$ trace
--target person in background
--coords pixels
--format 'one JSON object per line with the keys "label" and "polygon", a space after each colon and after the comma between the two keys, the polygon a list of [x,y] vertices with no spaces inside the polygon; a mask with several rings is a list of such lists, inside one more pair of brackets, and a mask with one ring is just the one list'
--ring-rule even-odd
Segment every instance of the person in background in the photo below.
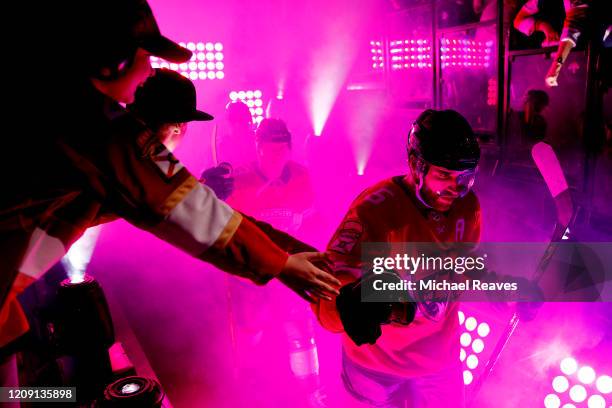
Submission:
{"label": "person in background", "polygon": [[522,110],[511,112],[510,121],[510,136],[516,143],[525,148],[531,148],[536,142],[543,141],[546,137],[547,125],[547,121],[544,115],[545,111],[549,104],[550,100],[548,95],[545,91],[536,89],[529,89],[526,93],[523,99]]}
{"label": "person in background", "polygon": [[599,94],[609,86],[611,77],[610,72],[612,40],[609,36],[612,32],[612,11],[610,3],[606,0],[565,0],[566,16],[557,51],[545,78],[546,84],[550,87],[558,86],[558,78],[563,65],[572,49],[576,47],[584,33],[593,46],[590,58],[597,59],[596,68],[601,89]]}
{"label": "person in background", "polygon": [[563,19],[563,0],[528,0],[519,10],[514,19],[513,24],[515,29],[527,36],[531,36],[538,32],[543,34],[544,38],[542,43],[542,47],[547,47],[555,45],[559,42],[560,36],[559,34]]}
{"label": "person in background", "polygon": [[218,151],[218,161],[230,163],[235,168],[248,164],[256,158],[256,152],[254,146],[255,137],[254,126],[250,109],[244,102],[240,100],[230,102],[226,105],[224,126],[219,130]]}
{"label": "person in background", "polygon": [[307,169],[291,159],[292,145],[292,137],[284,122],[279,119],[264,119],[259,126],[255,134],[256,160],[236,170],[235,178],[236,188],[234,193],[228,201],[238,209],[248,208],[250,213],[284,231],[291,233],[297,233],[303,225],[303,219],[311,213],[314,200],[314,194],[311,181]]}
{"label": "person in background", "polygon": [[[265,349],[275,344],[288,354],[289,372],[301,391],[307,394],[309,406],[319,407],[326,397],[321,388],[317,345],[314,334],[314,320],[307,307],[287,297],[283,292],[272,286],[258,292],[238,279],[229,279],[228,286],[233,302],[237,339],[236,350],[242,363],[241,372],[250,373],[250,368],[263,364],[258,358],[265,353]],[[293,137],[283,120],[268,118],[261,122],[255,133],[256,160],[246,166],[242,166],[235,171],[235,191],[227,200],[233,207],[252,215],[289,234],[300,236],[309,222],[309,216],[313,213],[314,193],[307,168],[291,159]],[[267,359],[265,364],[276,364],[286,369],[287,358]],[[253,309],[250,305],[254,303],[263,305],[261,309]],[[263,350],[254,354],[253,350]],[[284,342],[277,341],[284,338]]]}

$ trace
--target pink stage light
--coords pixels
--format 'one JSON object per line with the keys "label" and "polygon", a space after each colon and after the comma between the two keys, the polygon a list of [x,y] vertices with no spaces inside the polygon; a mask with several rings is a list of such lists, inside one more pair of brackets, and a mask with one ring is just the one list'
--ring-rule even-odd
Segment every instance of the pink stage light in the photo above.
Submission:
{"label": "pink stage light", "polygon": [[467,357],[466,362],[467,367],[472,370],[476,369],[479,363],[479,361],[476,355],[472,354]]}
{"label": "pink stage light", "polygon": [[357,165],[357,174],[358,176],[362,176],[366,173],[365,172],[366,161],[361,159]]}
{"label": "pink stage light", "polygon": [[171,64],[157,57],[151,57],[151,66],[154,68],[166,68],[171,69],[180,73],[184,76],[193,80],[211,80],[215,79],[219,80],[224,78],[224,70],[225,66],[223,62],[224,56],[223,51],[223,45],[220,43],[189,42],[187,43],[181,42],[180,45],[194,52],[194,53],[189,63],[175,64]]}
{"label": "pink stage light", "polygon": [[578,370],[577,374],[578,380],[584,384],[590,384],[594,382],[596,378],[596,376],[595,372],[593,368],[588,366],[583,366]]}
{"label": "pink stage light", "polygon": [[[465,39],[444,39],[440,40],[440,57],[442,68],[459,67],[473,69],[484,69],[489,67],[493,50],[493,41],[484,42]],[[432,68],[433,61],[431,41],[426,39],[398,39],[389,42],[390,66],[392,70],[419,69],[425,69]],[[372,40],[370,44],[370,55],[373,70],[382,70],[387,62],[384,50],[384,42]]]}
{"label": "pink stage light", "polygon": [[101,226],[96,226],[87,229],[83,235],[72,245],[66,255],[62,258],[61,262],[66,270],[71,283],[79,283],[83,282],[86,271],[94,250],[96,242],[101,230]]}
{"label": "pink stage light", "polygon": [[563,359],[560,364],[560,369],[563,373],[567,375],[571,375],[575,373],[576,372],[578,368],[578,364],[576,360],[575,359],[571,357],[566,357],[568,358]]}
{"label": "pink stage light", "polygon": [[464,384],[467,385],[471,384],[473,380],[473,376],[472,372],[468,370],[464,370],[463,372],[463,376]]}
{"label": "pink stage light", "polygon": [[493,48],[493,41],[488,41],[484,42],[467,39],[448,39],[442,38],[440,41],[440,56],[442,68],[458,67],[472,69],[484,69],[489,67]]}
{"label": "pink stage light", "polygon": [[384,66],[384,58],[383,41],[376,41],[372,40],[370,43],[370,49],[372,61],[372,68],[375,70],[383,70]]}
{"label": "pink stage light", "polygon": [[464,384],[469,385],[473,381],[474,375],[472,371],[477,369],[480,363],[477,354],[482,353],[485,347],[484,338],[490,334],[490,326],[485,322],[480,322],[473,316],[466,316],[463,311],[458,311],[458,317],[460,325],[464,330],[460,337],[460,343],[461,347],[460,354],[460,360],[464,365]]}
{"label": "pink stage light", "polygon": [[612,377],[605,375],[603,375],[598,378],[596,382],[596,386],[598,391],[604,394],[608,394],[612,393]]}
{"label": "pink stage light", "polygon": [[[400,70],[416,68],[421,69],[432,68],[432,50],[430,41],[425,39],[410,40],[395,40],[389,42],[390,65],[392,70]],[[384,66],[384,57],[379,60],[380,67]]]}
{"label": "pink stage light", "polygon": [[472,349],[476,354],[481,353],[484,349],[484,343],[482,339],[475,339],[472,343]]}
{"label": "pink stage light", "polygon": [[488,81],[488,86],[487,105],[490,106],[496,106],[497,104],[497,98],[498,86],[497,79],[495,78],[490,78]]}
{"label": "pink stage light", "polygon": [[263,95],[261,90],[257,89],[256,90],[236,91],[232,91],[228,94],[231,101],[239,100],[245,103],[250,109],[252,117],[253,123],[258,124],[263,120],[264,116],[263,117],[264,112],[262,107],[263,103],[262,98]]}
{"label": "pink stage light", "polygon": [[570,397],[574,402],[578,402],[578,403],[582,402],[586,399],[588,395],[586,389],[581,385],[575,385],[570,389],[569,393]]}
{"label": "pink stage light", "polygon": [[587,405],[588,403],[588,408],[606,408],[606,401],[604,397],[600,395],[592,395],[588,400]]}
{"label": "pink stage light", "polygon": [[[595,369],[589,365],[580,365],[576,359],[572,357],[567,357],[562,359],[558,367],[563,375],[557,375],[553,378],[551,383],[554,394],[549,394],[545,397],[544,402],[545,407],[560,407],[563,402],[563,407],[573,407],[604,408],[610,406],[610,398],[605,395],[612,393],[612,378],[604,374],[598,377]],[[553,400],[559,403],[552,403]]]}
{"label": "pink stage light", "polygon": [[558,376],[553,379],[552,384],[554,391],[558,393],[562,393],[566,392],[569,388],[569,380],[564,376]]}
{"label": "pink stage light", "polygon": [[559,408],[561,404],[561,400],[560,399],[557,395],[554,394],[550,394],[545,397],[544,402],[544,407],[547,408]]}

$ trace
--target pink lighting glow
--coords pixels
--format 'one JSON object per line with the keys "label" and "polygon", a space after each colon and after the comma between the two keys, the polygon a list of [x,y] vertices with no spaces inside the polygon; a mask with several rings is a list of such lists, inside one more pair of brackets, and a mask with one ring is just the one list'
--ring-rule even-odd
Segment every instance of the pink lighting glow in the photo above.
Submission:
{"label": "pink lighting glow", "polygon": [[[484,42],[465,39],[446,39],[442,38],[439,50],[443,68],[459,68],[480,69],[489,68],[492,57],[493,42],[489,41]],[[428,69],[433,67],[431,41],[426,39],[405,39],[403,40],[393,40],[389,42],[390,66],[392,70],[417,69]],[[384,43],[380,41],[370,41],[370,51],[373,70],[383,70],[386,60],[384,50]]]}
{"label": "pink lighting glow", "polygon": [[554,394],[548,394],[544,399],[544,403],[545,407],[560,407],[563,402],[565,406],[576,406],[592,408],[606,407],[610,404],[602,394],[609,394],[612,390],[611,378],[605,374],[598,377],[595,369],[589,365],[580,365],[576,359],[572,357],[565,357],[559,364],[558,368],[564,375],[557,375],[553,378],[551,383]]}
{"label": "pink lighting glow", "polygon": [[362,16],[358,14],[346,13],[342,19],[331,24],[326,29],[318,32],[320,44],[311,54],[312,60],[309,75],[309,83],[306,90],[305,96],[314,136],[321,136],[323,130],[333,107],[344,84],[358,51],[359,43],[355,35],[358,30]]}
{"label": "pink lighting glow", "polygon": [[476,354],[482,353],[485,347],[484,338],[490,334],[490,326],[485,322],[479,322],[474,316],[466,316],[463,311],[458,311],[458,317],[460,325],[464,331],[460,337],[460,360],[464,366],[464,384],[467,385],[471,384],[474,378],[472,371],[476,370],[481,362]]}
{"label": "pink lighting glow", "polygon": [[222,79],[225,77],[224,70],[225,67],[223,62],[224,56],[223,51],[223,46],[220,42],[214,44],[210,42],[206,43],[200,42],[196,43],[192,42],[185,43],[181,42],[180,45],[194,52],[190,62],[181,64],[169,63],[157,57],[151,56],[151,66],[154,68],[167,68],[179,72],[184,76],[192,80],[205,80]]}
{"label": "pink lighting glow", "polygon": [[389,42],[389,52],[391,60],[391,70],[398,70],[414,68],[424,69],[432,67],[432,58],[431,45],[428,40],[420,39],[416,40],[412,39],[410,40],[397,40]]}
{"label": "pink lighting glow", "polygon": [[[593,200],[583,195],[583,157],[582,116],[587,66],[585,53],[573,52],[563,70],[558,89],[546,89],[542,77],[554,59],[544,57],[551,49],[518,53],[513,61],[501,58],[507,44],[497,45],[495,20],[454,27],[451,20],[464,20],[463,14],[455,15],[460,2],[472,15],[475,2],[407,0],[352,2],[346,0],[216,2],[148,0],[164,35],[194,52],[191,59],[179,64],[151,57],[152,67],[166,67],[195,82],[198,109],[216,116],[213,122],[193,122],[174,155],[196,178],[217,162],[230,162],[236,173],[236,191],[249,189],[262,212],[235,207],[254,217],[277,215],[301,226],[292,236],[324,252],[354,199],[376,182],[409,173],[405,144],[414,119],[425,109],[455,109],[466,117],[484,141],[476,192],[481,208],[483,242],[529,242],[546,247],[555,219],[555,204],[528,154],[524,157],[523,97],[531,89],[544,89],[551,99],[545,117],[547,137],[563,148],[563,166],[578,204],[589,203],[589,210],[579,212],[576,235],[609,219],[609,157],[602,155],[593,169]],[[132,331],[160,382],[174,407],[218,406],[263,408],[366,407],[344,387],[342,348],[347,336],[324,329],[308,304],[276,278],[262,287],[238,280],[123,220],[104,225],[90,263],[76,244],[68,255],[76,269],[68,269],[76,283],[86,272],[105,284],[105,291],[123,314],[120,328]],[[420,319],[407,328],[384,326],[379,345],[398,346],[392,357],[415,358],[406,376],[439,371],[438,364],[451,362],[458,370],[445,370],[464,391],[467,408],[557,407],[584,408],[612,407],[612,361],[610,355],[612,303],[545,303],[534,321],[519,324],[472,404],[468,405],[515,306],[462,303],[447,306],[443,322]],[[242,169],[252,164],[258,153],[251,131],[265,118],[282,118],[292,135],[291,159],[305,169],[309,189],[290,188],[296,199],[284,193],[285,186],[270,182],[262,191],[240,180]],[[251,123],[230,121],[224,109],[230,100],[245,103]],[[267,208],[268,190],[301,205],[297,209]],[[452,11],[433,37],[431,5],[439,14]],[[442,231],[451,238],[464,232],[466,218]],[[519,257],[516,268],[527,272],[538,260]],[[387,332],[406,331],[406,349],[401,338],[387,340]],[[609,224],[592,238],[608,241]],[[310,359],[310,338],[316,340],[317,359]],[[428,336],[429,325],[436,331],[416,344],[411,334]],[[505,275],[507,271],[493,262],[490,269]],[[432,395],[432,406],[448,406]],[[501,62],[513,62],[508,71],[499,69]],[[434,344],[445,335],[444,348]],[[364,345],[361,350],[374,350],[377,346]],[[320,375],[297,377],[320,370]],[[233,279],[245,285],[229,286]],[[501,1],[479,2],[498,6]],[[500,73],[512,72],[510,81]]]}
{"label": "pink lighting glow", "polygon": [[452,68],[456,67],[471,68],[476,68],[480,69],[489,67],[492,56],[493,44],[491,41],[484,42],[465,39],[443,39],[441,41],[440,51],[442,64],[442,68]]}
{"label": "pink lighting glow", "polygon": [[101,228],[101,226],[96,226],[87,229],[80,239],[75,242],[63,258],[62,263],[66,270],[71,283],[79,283],[83,282],[87,267],[91,259]]}
{"label": "pink lighting glow", "polygon": [[252,116],[253,123],[258,124],[263,120],[264,116],[263,117],[264,112],[262,107],[263,103],[262,96],[262,91],[258,89],[254,90],[238,91],[231,91],[229,95],[230,100],[233,101],[239,100],[243,102],[248,106]]}
{"label": "pink lighting glow", "polygon": [[372,68],[375,70],[382,70],[384,66],[384,56],[383,43],[380,41],[370,41],[371,50],[372,58]]}

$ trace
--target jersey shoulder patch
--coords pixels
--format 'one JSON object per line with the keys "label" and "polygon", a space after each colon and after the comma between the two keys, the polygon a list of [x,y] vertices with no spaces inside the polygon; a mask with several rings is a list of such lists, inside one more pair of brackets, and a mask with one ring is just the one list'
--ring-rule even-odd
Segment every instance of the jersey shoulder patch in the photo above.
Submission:
{"label": "jersey shoulder patch", "polygon": [[364,227],[362,221],[356,217],[352,217],[350,212],[346,219],[344,219],[328,245],[328,250],[342,254],[348,254],[352,252],[355,247],[362,239],[364,231]]}

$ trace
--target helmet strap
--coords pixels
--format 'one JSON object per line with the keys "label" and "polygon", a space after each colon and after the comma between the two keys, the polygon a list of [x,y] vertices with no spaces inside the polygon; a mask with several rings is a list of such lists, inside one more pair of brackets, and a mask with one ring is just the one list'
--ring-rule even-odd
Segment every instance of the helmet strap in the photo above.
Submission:
{"label": "helmet strap", "polygon": [[414,174],[415,182],[415,195],[421,204],[428,209],[432,209],[433,207],[427,203],[422,193],[422,190],[424,186],[424,181],[426,173],[427,173],[428,167],[425,161],[421,157],[416,156],[417,163],[416,170],[416,174]]}

